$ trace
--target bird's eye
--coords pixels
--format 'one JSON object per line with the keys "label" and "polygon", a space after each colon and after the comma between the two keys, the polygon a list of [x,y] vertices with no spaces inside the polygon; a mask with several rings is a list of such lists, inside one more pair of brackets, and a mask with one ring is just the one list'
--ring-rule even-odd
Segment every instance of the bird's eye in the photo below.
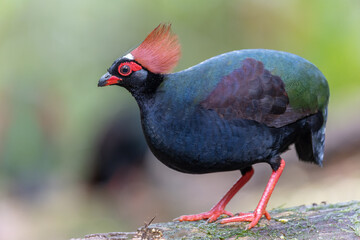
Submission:
{"label": "bird's eye", "polygon": [[130,66],[128,64],[124,63],[122,65],[121,63],[118,69],[119,73],[123,76],[127,76],[131,74],[132,71]]}
{"label": "bird's eye", "polygon": [[133,72],[141,70],[143,68],[140,65],[135,62],[129,61],[131,62],[125,62],[121,63],[118,67],[118,73],[123,76],[128,76]]}

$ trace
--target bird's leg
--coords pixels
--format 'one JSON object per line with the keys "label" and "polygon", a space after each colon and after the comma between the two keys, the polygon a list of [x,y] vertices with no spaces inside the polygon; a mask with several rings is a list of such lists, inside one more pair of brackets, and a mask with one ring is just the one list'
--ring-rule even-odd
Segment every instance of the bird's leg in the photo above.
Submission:
{"label": "bird's leg", "polygon": [[263,214],[269,220],[270,220],[270,216],[266,209],[267,204],[274,189],[276,184],[282,173],[285,166],[285,162],[282,158],[281,161],[279,168],[275,171],[274,170],[268,182],[264,192],[258,204],[258,205],[253,213],[242,213],[238,216],[236,216],[224,219],[221,220],[220,223],[225,223],[236,222],[249,221],[250,223],[247,228],[250,229],[256,225],[262,216]]}
{"label": "bird's leg", "polygon": [[223,197],[214,207],[212,207],[210,211],[198,214],[192,215],[187,215],[181,216],[174,220],[185,221],[195,221],[199,220],[208,219],[208,222],[212,222],[216,220],[220,215],[225,214],[231,216],[233,216],[233,214],[225,210],[225,208],[228,203],[239,190],[249,181],[252,176],[254,172],[253,168],[252,168],[244,174]]}

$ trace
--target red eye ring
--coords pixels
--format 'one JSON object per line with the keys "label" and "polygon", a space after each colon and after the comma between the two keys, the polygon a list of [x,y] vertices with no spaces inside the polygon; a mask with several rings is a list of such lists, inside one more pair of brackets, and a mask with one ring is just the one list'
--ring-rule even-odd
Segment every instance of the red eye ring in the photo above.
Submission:
{"label": "red eye ring", "polygon": [[118,68],[118,72],[123,76],[129,76],[132,72],[131,66],[127,63],[123,63],[121,64],[120,64]]}
{"label": "red eye ring", "polygon": [[123,76],[129,76],[133,71],[137,71],[143,68],[135,62],[124,62],[119,65],[118,70],[119,74]]}

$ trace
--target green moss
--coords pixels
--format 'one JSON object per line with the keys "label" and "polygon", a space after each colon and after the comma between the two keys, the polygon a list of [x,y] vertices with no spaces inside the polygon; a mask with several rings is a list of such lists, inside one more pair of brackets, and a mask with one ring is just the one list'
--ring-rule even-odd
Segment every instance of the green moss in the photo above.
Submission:
{"label": "green moss", "polygon": [[342,231],[354,233],[356,236],[360,237],[360,209],[357,209],[354,214],[350,219],[350,224],[347,225],[349,229],[341,228]]}
{"label": "green moss", "polygon": [[233,226],[229,225],[220,225],[216,223],[210,223],[212,224],[200,225],[199,230],[206,234],[206,237],[210,239],[223,239],[245,237],[260,237],[259,233],[255,231],[247,230],[246,231],[246,226],[248,223],[241,224],[241,227],[237,224]]}

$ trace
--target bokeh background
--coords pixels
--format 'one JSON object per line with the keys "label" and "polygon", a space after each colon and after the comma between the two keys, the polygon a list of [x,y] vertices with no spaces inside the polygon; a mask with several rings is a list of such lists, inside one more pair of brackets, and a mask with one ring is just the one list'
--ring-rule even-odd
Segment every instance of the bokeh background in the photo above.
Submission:
{"label": "bokeh background", "polygon": [[[75,0],[71,1],[49,0],[0,0],[0,239],[67,239],[91,233],[114,231],[133,231],[155,216],[155,222],[168,221],[180,215],[208,210],[226,192],[239,176],[240,172],[218,173],[198,176],[178,173],[163,166],[146,150],[141,133],[137,106],[128,92],[117,87],[97,88],[97,81],[115,59],[138,45],[152,29],[162,22],[170,22],[182,45],[182,58],[175,71],[187,68],[213,56],[232,50],[247,48],[265,48],[286,51],[302,56],[317,65],[328,79],[331,92],[324,168],[298,161],[293,151],[284,156],[288,163],[269,204],[269,208],[326,202],[330,203],[360,199],[360,81],[360,0],[330,1],[281,0],[277,1],[257,0],[246,1],[184,0],[125,1],[115,0]],[[228,210],[235,212],[254,210],[271,172],[266,163],[255,166],[255,178],[229,203]],[[100,168],[99,160],[122,159],[122,148],[131,159],[117,167],[113,162],[104,167],[104,173],[114,173],[98,185],[94,167]],[[120,141],[126,145],[119,148]]]}

